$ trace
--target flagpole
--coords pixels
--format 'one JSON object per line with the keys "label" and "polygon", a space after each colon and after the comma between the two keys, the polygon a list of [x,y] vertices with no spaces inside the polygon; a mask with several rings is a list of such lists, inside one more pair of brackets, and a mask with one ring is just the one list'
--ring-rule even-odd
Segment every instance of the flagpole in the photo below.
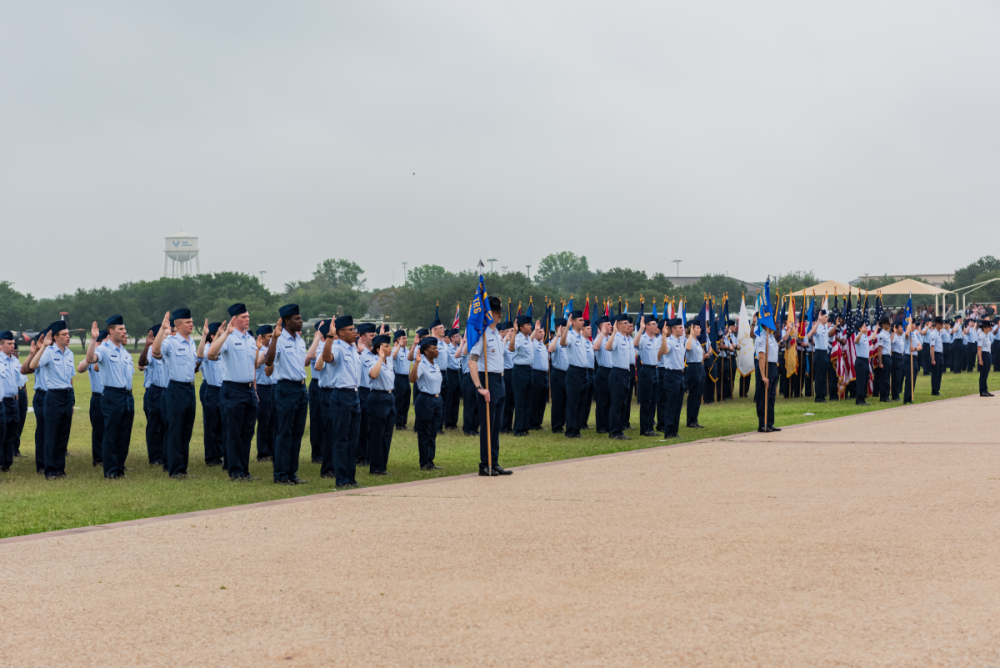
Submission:
{"label": "flagpole", "polygon": [[[491,437],[490,414],[490,405],[484,406],[486,415],[486,427],[487,449],[488,466],[489,476],[492,477],[492,452]],[[483,342],[484,376],[485,380],[484,384],[487,394],[489,394],[488,360],[489,354],[488,345],[486,339],[485,327],[482,335]],[[487,302],[487,308],[489,307]]]}
{"label": "flagpole", "polygon": [[765,338],[765,362],[763,372],[768,381],[765,384],[765,391],[764,404],[765,410],[764,412],[765,432],[768,428],[767,424],[768,408],[769,384],[770,383],[769,370],[769,346],[770,336],[765,326],[764,328],[763,326]]}

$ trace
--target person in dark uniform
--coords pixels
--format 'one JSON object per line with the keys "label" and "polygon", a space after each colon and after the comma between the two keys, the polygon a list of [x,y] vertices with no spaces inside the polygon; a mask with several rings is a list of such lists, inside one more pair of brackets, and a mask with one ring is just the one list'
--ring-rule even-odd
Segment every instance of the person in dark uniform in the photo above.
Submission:
{"label": "person in dark uniform", "polygon": [[806,334],[806,339],[811,341],[814,345],[813,360],[813,374],[815,390],[813,399],[817,403],[823,403],[827,402],[828,386],[828,373],[830,362],[830,335],[836,330],[829,322],[829,317],[826,310],[820,310],[819,314],[811,329]]}
{"label": "person in dark uniform", "polygon": [[[503,351],[503,368],[505,395],[504,408],[502,412],[502,419],[499,433],[508,434],[513,433],[514,397],[514,384],[513,380],[514,354],[506,345]],[[497,326],[497,330],[506,338],[508,331],[514,329],[514,324],[509,321],[504,321]],[[478,406],[478,396],[470,377],[469,382],[471,389],[471,397],[474,401],[474,405]],[[464,375],[468,377],[468,370],[463,370]],[[480,423],[477,418],[476,424]]]}
{"label": "person in dark uniform", "polygon": [[10,330],[0,331],[0,472],[9,472],[13,461],[18,431],[18,422],[19,416],[17,404],[17,399],[20,376],[20,365],[14,353],[15,336]]}
{"label": "person in dark uniform", "polygon": [[527,316],[517,316],[516,321],[517,334],[509,339],[508,348],[514,355],[514,368],[513,373],[515,406],[513,432],[514,437],[528,436],[530,427],[530,416],[532,373],[532,364],[534,353],[532,342],[530,337],[532,329],[531,318]]}
{"label": "person in dark uniform", "polygon": [[980,375],[979,382],[980,397],[990,397],[995,396],[988,389],[988,378],[992,362],[991,355],[992,334],[993,326],[990,319],[985,317],[979,321],[980,329],[977,336],[977,358]]}
{"label": "person in dark uniform", "polygon": [[307,482],[297,477],[302,438],[304,434],[309,400],[305,385],[307,363],[306,358],[306,347],[301,334],[303,323],[297,304],[287,304],[279,308],[279,318],[274,327],[274,331],[264,359],[264,366],[273,368],[271,377],[275,382],[272,391],[276,419],[275,425],[273,479],[275,484],[290,485]]}
{"label": "person in dark uniform", "polygon": [[27,381],[27,376],[20,372],[20,364],[18,339],[17,336],[14,340],[15,357],[18,358],[19,391],[18,396],[18,410],[19,418],[17,435],[17,439],[15,445],[14,457],[23,457],[20,451],[20,445],[27,414],[28,402],[26,387]]}
{"label": "person in dark uniform", "polygon": [[322,332],[328,331],[332,320],[322,320],[316,323],[315,334],[306,354],[306,362],[311,371],[307,392],[308,408],[309,436],[311,451],[311,461],[315,464],[322,464],[322,457],[324,420],[322,411],[326,402],[324,394],[318,383],[318,375],[315,368],[318,351],[326,341]]}
{"label": "person in dark uniform", "polygon": [[145,346],[139,358],[138,366],[144,375],[143,413],[146,419],[145,436],[148,460],[151,466],[165,466],[164,440],[166,429],[163,412],[163,396],[169,379],[163,361],[152,356],[151,347],[162,325],[156,324],[147,331]]}
{"label": "person in dark uniform", "polygon": [[597,366],[594,377],[594,394],[596,414],[596,434],[607,434],[609,427],[610,392],[609,379],[612,366],[610,357],[605,349],[607,339],[613,335],[612,324],[607,316],[603,316],[594,321],[598,329],[593,344]]}
{"label": "person in dark uniform", "polygon": [[255,332],[257,351],[256,386],[258,399],[257,436],[257,462],[274,462],[274,414],[273,391],[274,381],[264,363],[266,352],[273,334],[273,327],[269,325],[260,325]]}
{"label": "person in dark uniform", "polygon": [[[90,384],[91,394],[89,406],[89,418],[92,429],[91,441],[92,451],[92,465],[95,467],[103,463],[103,450],[104,418],[101,406],[101,400],[104,388],[99,371],[98,363],[88,363],[86,355],[78,366],[77,371],[78,375],[87,372]],[[95,343],[99,345],[106,339],[108,334],[107,330],[100,330]]]}
{"label": "person in dark uniform", "polygon": [[31,368],[44,370],[47,389],[45,400],[45,429],[44,472],[47,481],[67,477],[65,471],[65,458],[71,429],[75,399],[72,384],[72,379],[76,372],[72,351],[69,348],[70,335],[65,321],[56,321],[49,326],[47,334],[30,362]]}
{"label": "person in dark uniform", "polygon": [[775,338],[773,330],[765,326],[761,326],[761,333],[755,340],[755,349],[757,361],[755,393],[758,421],[758,432],[780,431],[780,428],[774,426],[774,402],[776,398],[778,382],[778,343]]}
{"label": "person in dark uniform", "polygon": [[689,322],[687,326],[685,345],[685,359],[684,382],[688,395],[686,418],[686,427],[691,428],[703,428],[698,421],[704,393],[703,388],[705,381],[704,360],[708,358],[710,353],[706,352],[698,340],[701,332],[701,326],[694,322]]}
{"label": "person in dark uniform", "polygon": [[913,395],[915,388],[915,382],[920,370],[919,363],[920,351],[923,345],[923,338],[916,324],[908,324],[904,335],[906,355],[904,355],[903,368],[903,404],[905,405],[913,402]]}
{"label": "person in dark uniform", "polygon": [[409,352],[408,345],[408,338],[405,330],[399,329],[392,336],[395,344],[392,362],[394,374],[395,421],[395,426],[397,430],[405,429],[410,408],[411,389],[408,377],[409,373],[409,362],[407,358]]}
{"label": "person in dark uniform", "polygon": [[[892,338],[889,318],[884,316],[878,322],[880,328],[877,339],[877,352],[879,367],[879,381],[877,390],[879,394],[880,402],[889,402],[891,393],[891,378],[893,371],[893,362],[891,346]],[[943,358],[938,360],[938,364],[943,368]]]}
{"label": "person in dark uniform", "polygon": [[870,357],[869,328],[867,322],[862,322],[855,337],[856,354],[855,365],[856,375],[855,388],[856,406],[870,406],[866,401],[868,388],[868,380],[870,372]]}
{"label": "person in dark uniform", "polygon": [[244,303],[230,305],[228,311],[230,318],[228,324],[214,338],[207,353],[207,360],[217,362],[221,373],[222,387],[220,393],[220,407],[225,416],[223,437],[230,480],[243,482],[259,480],[249,472],[249,460],[258,411],[258,399],[255,385],[257,360],[257,349],[255,337],[249,330],[250,316]]}
{"label": "person in dark uniform", "polygon": [[[408,363],[407,374],[407,379],[409,376],[409,370],[415,362],[414,356],[419,346],[419,343],[422,338],[430,335],[430,331],[426,328],[418,328],[415,333],[415,338],[413,346],[409,350],[407,359]],[[412,387],[412,401],[415,402],[420,390],[414,384]],[[416,434],[416,428],[415,424],[413,429]]]}
{"label": "person in dark uniform", "polygon": [[363,369],[375,356],[372,351],[372,341],[376,335],[377,327],[372,323],[359,323],[356,328],[358,335],[356,345],[360,353],[360,359],[358,395],[360,412],[359,417],[359,434],[356,447],[357,466],[361,467],[366,466],[371,467],[368,458],[368,418],[367,405],[370,392],[369,377],[364,373]]}
{"label": "person in dark uniform", "polygon": [[[369,440],[367,457],[372,475],[388,475],[387,464],[396,419],[395,414],[395,402],[393,396],[395,381],[392,362],[398,350],[390,348],[390,338],[386,333],[375,337],[372,342],[375,353],[372,358],[368,358],[361,372],[369,377],[370,391],[368,403],[369,425]],[[400,346],[397,338],[396,349]]]}
{"label": "person in dark uniform", "polygon": [[436,361],[438,354],[438,339],[432,335],[422,338],[414,357],[414,364],[409,373],[410,381],[416,385],[420,391],[414,406],[418,440],[419,463],[421,470],[441,470],[434,462],[436,454],[436,439],[440,430],[443,413],[443,401],[440,395],[442,384],[442,372]]}
{"label": "person in dark uniform", "polygon": [[686,341],[681,317],[664,320],[664,331],[659,352],[663,367],[663,376],[664,428],[665,439],[677,438],[679,433],[680,416],[683,405],[683,396],[685,389],[684,371],[685,367]]}
{"label": "person in dark uniform", "polygon": [[104,421],[102,449],[102,459],[105,479],[118,479],[125,476],[125,465],[129,450],[135,409],[132,388],[134,365],[131,353],[126,349],[127,333],[122,315],[114,315],[106,320],[106,340],[97,346],[101,331],[96,321],[91,324],[91,340],[86,355],[87,364],[98,366],[103,388],[101,404]]}
{"label": "person in dark uniform", "polygon": [[467,343],[467,338],[463,338],[461,346],[461,378],[463,398],[463,432],[465,436],[474,437],[479,435],[479,417],[475,386],[469,372],[469,355]]}
{"label": "person in dark uniform", "polygon": [[587,319],[583,319],[583,327],[582,334],[586,342],[585,351],[587,358],[586,393],[582,406],[583,415],[580,430],[590,430],[589,420],[594,400],[594,391],[596,364],[596,356],[592,334],[591,320]]}
{"label": "person in dark uniform", "polygon": [[34,440],[36,473],[44,474],[44,453],[45,431],[44,406],[47,393],[44,369],[30,367],[31,363],[41,346],[41,342],[49,331],[47,327],[32,340],[29,352],[21,367],[21,374],[26,375],[33,374],[35,379],[32,400],[32,406],[36,424]]}
{"label": "person in dark uniform", "polygon": [[641,317],[639,327],[633,341],[633,345],[637,348],[641,365],[638,372],[638,395],[640,411],[640,432],[641,436],[654,437],[660,435],[654,430],[656,418],[656,411],[659,401],[659,382],[658,365],[660,361],[660,352],[662,345],[662,339],[657,322],[655,318],[648,321]]}
{"label": "person in dark uniform", "polygon": [[623,313],[615,317],[614,331],[602,344],[610,360],[611,368],[608,375],[609,395],[608,431],[610,440],[631,440],[624,433],[626,426],[626,408],[629,395],[629,373],[630,361],[634,360],[634,346],[628,335],[628,319]]}
{"label": "person in dark uniform", "polygon": [[489,304],[492,320],[484,330],[482,335],[469,352],[469,369],[478,397],[480,424],[480,457],[479,476],[509,475],[513,472],[503,468],[499,462],[499,443],[500,421],[506,399],[503,371],[503,347],[512,350],[515,331],[512,327],[507,333],[507,342],[497,329],[497,324],[502,316],[502,304],[497,297],[489,297]]}
{"label": "person in dark uniform", "polygon": [[203,381],[199,388],[199,397],[202,408],[204,448],[206,467],[221,466],[227,470],[224,425],[224,413],[221,401],[222,375],[219,363],[215,360],[205,359],[206,349],[215,339],[222,322],[209,323],[206,319],[203,329],[203,335],[197,350],[196,372],[201,370]]}
{"label": "person in dark uniform", "polygon": [[[193,320],[189,309],[181,308],[165,315],[152,346],[153,357],[164,360],[169,377],[169,382],[164,397],[164,411],[167,417],[166,454],[168,473],[173,480],[187,478],[190,444],[196,412],[194,385],[197,360],[197,351],[191,336],[193,329]],[[169,337],[172,322],[176,326],[177,334]]]}
{"label": "person in dark uniform", "polygon": [[[583,335],[583,324],[582,311],[576,310],[570,313],[567,326],[561,326],[554,341],[561,352],[561,358],[566,360],[567,370],[562,373],[562,391],[564,395],[565,433],[566,438],[579,438],[584,421],[584,404],[587,394],[587,367],[589,358],[586,354],[586,348],[593,346]],[[557,383],[554,376],[553,388]],[[555,394],[552,402],[555,404]]]}
{"label": "person in dark uniform", "polygon": [[447,376],[446,386],[448,391],[444,406],[444,426],[446,430],[454,430],[458,429],[459,411],[463,391],[461,382],[462,376],[462,357],[461,353],[462,341],[458,328],[446,331],[450,340],[449,353],[446,360],[441,360],[446,363],[441,365]]}
{"label": "person in dark uniform", "polygon": [[321,386],[329,389],[324,410],[324,444],[322,476],[329,478],[334,477],[337,488],[358,487],[356,479],[358,442],[360,426],[360,403],[358,395],[361,379],[361,363],[357,343],[357,332],[351,315],[345,315],[335,319],[327,337],[322,353],[317,360],[317,372],[326,369],[328,374],[321,378]]}
{"label": "person in dark uniform", "polygon": [[940,391],[941,381],[944,368],[943,339],[942,334],[943,326],[943,320],[940,316],[936,316],[933,321],[933,325],[930,332],[930,354],[929,358],[931,367],[931,396],[941,396]]}
{"label": "person in dark uniform", "polygon": [[891,402],[896,402],[901,401],[901,396],[904,373],[903,370],[905,356],[908,364],[908,355],[904,355],[906,347],[906,339],[904,333],[904,328],[902,320],[896,320],[893,326],[893,332],[891,340],[892,375],[891,380]]}
{"label": "person in dark uniform", "polygon": [[560,345],[562,334],[567,328],[567,318],[554,318],[556,331],[548,346],[548,351],[551,356],[550,387],[552,406],[551,405],[550,423],[552,433],[563,433],[567,424],[566,409],[567,403],[566,384],[569,361],[566,348]]}
{"label": "person in dark uniform", "polygon": [[547,348],[543,341],[544,335],[544,327],[539,320],[531,334],[532,353],[531,372],[531,392],[528,410],[529,414],[529,429],[533,431],[542,429],[545,411],[549,396],[549,356]]}

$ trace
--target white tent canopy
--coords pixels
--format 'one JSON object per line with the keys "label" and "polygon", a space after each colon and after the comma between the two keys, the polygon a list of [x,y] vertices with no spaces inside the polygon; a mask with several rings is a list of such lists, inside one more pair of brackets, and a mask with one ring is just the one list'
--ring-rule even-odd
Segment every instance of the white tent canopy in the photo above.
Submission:
{"label": "white tent canopy", "polygon": [[855,295],[860,295],[862,291],[853,286],[835,281],[829,280],[819,284],[796,291],[789,295],[793,297],[812,296],[822,297],[826,295],[833,296],[835,293],[840,296]]}
{"label": "white tent canopy", "polygon": [[932,295],[948,294],[952,292],[926,283],[907,278],[892,284],[876,289],[884,295],[905,295],[907,294]]}

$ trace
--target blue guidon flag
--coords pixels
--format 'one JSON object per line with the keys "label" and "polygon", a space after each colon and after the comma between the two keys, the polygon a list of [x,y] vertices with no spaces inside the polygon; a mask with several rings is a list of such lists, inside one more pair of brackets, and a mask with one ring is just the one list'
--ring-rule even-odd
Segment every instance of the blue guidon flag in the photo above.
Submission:
{"label": "blue guidon flag", "polygon": [[764,294],[759,306],[760,310],[758,317],[758,322],[762,325],[774,331],[778,330],[777,329],[774,318],[774,313],[770,296],[770,280],[768,275],[765,285]]}
{"label": "blue guidon flag", "polygon": [[485,329],[493,323],[492,313],[489,308],[488,297],[485,289],[483,273],[484,265],[481,259],[478,265],[479,273],[479,279],[477,288],[471,304],[467,324],[467,335],[468,349],[471,350],[483,335]]}

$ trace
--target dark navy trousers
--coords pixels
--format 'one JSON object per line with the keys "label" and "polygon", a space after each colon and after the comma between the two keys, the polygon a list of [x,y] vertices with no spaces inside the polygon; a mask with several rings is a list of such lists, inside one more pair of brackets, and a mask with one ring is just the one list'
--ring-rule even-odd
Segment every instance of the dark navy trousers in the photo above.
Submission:
{"label": "dark navy trousers", "polygon": [[407,374],[396,374],[394,381],[394,392],[396,423],[396,429],[402,429],[406,427],[410,407],[411,389]]}
{"label": "dark navy trousers", "polygon": [[982,364],[979,368],[980,375],[979,382],[979,389],[981,394],[988,393],[988,378],[990,371],[992,362],[991,355],[988,351],[984,350],[981,352],[982,360]]}
{"label": "dark navy trousers", "polygon": [[[302,439],[304,434],[309,400],[304,382],[280,380],[273,387],[272,393],[275,415],[275,428],[273,476],[275,481],[290,479],[297,474]],[[319,389],[317,384],[317,397],[319,394]]]}
{"label": "dark navy trousers", "polygon": [[594,396],[596,407],[596,427],[597,433],[607,433],[609,428],[609,408],[611,404],[609,382],[611,368],[598,366],[594,376]]}
{"label": "dark navy trousers", "polygon": [[316,462],[322,459],[324,421],[323,414],[323,409],[325,402],[324,393],[318,384],[318,380],[314,377],[310,382],[308,392],[309,436],[311,451],[311,461]]}
{"label": "dark navy trousers", "polygon": [[680,417],[683,405],[683,397],[685,389],[684,374],[683,370],[672,370],[663,368],[663,377],[664,431],[665,435],[676,436],[679,432]]}
{"label": "dark navy trousers", "polygon": [[45,444],[45,411],[44,409],[47,392],[43,390],[36,390],[33,395],[32,402],[32,406],[36,422],[35,439],[35,453],[36,473],[43,473],[45,468],[44,460]]}
{"label": "dark navy trousers", "polygon": [[92,462],[95,466],[103,461],[103,449],[104,417],[101,403],[102,395],[99,393],[92,393],[89,408],[89,416],[92,428]]}
{"label": "dark navy trousers", "polygon": [[363,387],[359,387],[357,392],[358,396],[360,412],[359,417],[359,425],[355,456],[359,464],[367,461],[369,419],[367,406],[370,389]]}
{"label": "dark navy trousers", "polygon": [[558,432],[563,430],[567,423],[566,414],[567,398],[566,389],[567,371],[552,368],[550,372],[551,378],[550,385],[551,401],[550,424],[553,432]]}
{"label": "dark navy trousers", "polygon": [[530,365],[515,365],[513,371],[513,378],[515,407],[513,419],[514,423],[513,429],[515,433],[525,433],[529,431],[531,414],[530,408],[531,404],[532,370]]}
{"label": "dark navy trousers", "polygon": [[125,463],[128,455],[134,416],[134,400],[131,390],[106,386],[100,401],[103,418],[102,460],[105,478],[125,475]]}
{"label": "dark navy trousers", "polygon": [[621,368],[611,368],[608,377],[609,402],[608,423],[609,438],[623,436],[628,416],[625,411],[629,396],[630,387],[629,376],[629,370]]}
{"label": "dark navy trousers", "polygon": [[9,397],[0,402],[0,470],[5,472],[9,470],[13,462],[15,448],[18,435],[18,423],[19,419],[17,397]]}
{"label": "dark navy trousers", "polygon": [[395,400],[393,394],[387,391],[371,390],[368,401],[368,416],[369,420],[367,457],[370,463],[369,468],[370,473],[387,472],[387,463],[396,421],[395,406]]}
{"label": "dark navy trousers", "polygon": [[18,410],[19,420],[17,438],[15,445],[15,454],[20,454],[20,440],[25,425],[28,403],[26,388],[22,387],[19,391],[18,396]]}
{"label": "dark navy trousers", "polygon": [[183,383],[171,381],[164,392],[163,405],[168,427],[165,441],[167,470],[170,475],[187,474],[190,444],[196,413],[196,401],[193,383]]}
{"label": "dark navy trousers", "polygon": [[685,382],[685,386],[688,396],[686,422],[687,425],[697,424],[703,397],[706,378],[705,371],[703,363],[688,363],[684,371]]}
{"label": "dark navy trousers", "polygon": [[[513,419],[515,403],[514,397],[513,368],[504,368],[503,375],[505,390],[505,397],[504,408],[501,415],[501,423],[500,430],[504,432],[511,432],[513,429]],[[470,400],[478,406],[479,402],[475,395],[478,394],[475,390],[473,385],[473,394],[467,396],[466,401]],[[472,386],[470,377],[468,383]],[[476,424],[480,423],[477,418]]]}
{"label": "dark navy trousers", "polygon": [[491,372],[487,374],[480,371],[481,386],[485,388],[488,384],[491,401],[487,404],[482,393],[476,391],[479,418],[480,450],[481,460],[480,465],[484,467],[488,464],[488,457],[491,457],[493,465],[497,465],[499,457],[499,440],[500,424],[507,398],[507,393],[503,374]]}
{"label": "dark navy trousers", "polygon": [[163,451],[165,428],[162,411],[164,388],[151,384],[145,391],[143,399],[143,408],[146,419],[146,426],[145,431],[148,460],[150,464],[165,461],[165,455]]}
{"label": "dark navy trousers", "polygon": [[585,403],[588,395],[587,386],[587,368],[570,365],[566,373],[565,390],[565,412],[566,436],[572,436],[579,435],[583,426],[586,407]]}
{"label": "dark navy trousers", "polygon": [[225,439],[223,427],[223,413],[220,396],[221,388],[207,383],[203,381],[200,387],[201,401],[202,405],[205,459],[206,463],[223,459],[225,455]]}
{"label": "dark navy trousers", "polygon": [[72,422],[75,397],[72,389],[47,390],[45,400],[45,417],[44,471],[47,477],[52,475],[65,474],[65,458]]}
{"label": "dark navy trousers", "polygon": [[257,458],[259,462],[264,456],[274,458],[274,422],[273,385],[257,385],[257,395],[259,401],[257,415]]}
{"label": "dark navy trousers", "polygon": [[639,369],[638,376],[638,395],[640,410],[640,433],[645,434],[654,431],[656,412],[659,396],[658,370],[656,366],[643,364]]}
{"label": "dark navy trousers", "polygon": [[227,467],[230,478],[234,479],[249,476],[249,458],[258,411],[258,400],[252,383],[240,383],[224,381],[220,393],[221,412],[226,415],[224,436],[225,442]]}
{"label": "dark navy trousers", "polygon": [[436,439],[442,423],[443,413],[443,399],[438,395],[433,395],[421,392],[414,403],[415,415],[415,423],[417,430],[419,462],[421,467],[433,465],[436,452]]}
{"label": "dark navy trousers", "polygon": [[360,404],[357,391],[353,389],[343,389],[329,388],[324,390],[326,401],[323,408],[325,421],[323,439],[323,455],[322,474],[333,475],[337,486],[356,484],[357,444],[360,427]]}

